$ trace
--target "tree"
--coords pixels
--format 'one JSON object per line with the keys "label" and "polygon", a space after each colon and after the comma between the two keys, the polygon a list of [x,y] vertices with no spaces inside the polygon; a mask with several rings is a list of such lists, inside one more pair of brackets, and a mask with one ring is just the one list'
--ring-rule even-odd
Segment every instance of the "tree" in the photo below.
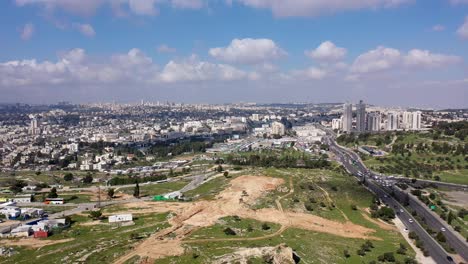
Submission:
{"label": "tree", "polygon": [[343,252],[343,253],[345,257],[345,258],[349,258],[351,256],[348,250],[346,248]]}
{"label": "tree", "polygon": [[455,217],[456,216],[452,213],[451,209],[450,212],[448,214],[447,219],[447,223],[450,224],[451,224]]}
{"label": "tree", "polygon": [[269,230],[271,228],[267,223],[263,223],[262,226],[262,230]]}
{"label": "tree", "polygon": [[136,185],[134,189],[134,193],[133,195],[134,197],[139,198],[140,194],[140,188],[138,182],[136,182]]}
{"label": "tree", "polygon": [[48,198],[57,198],[58,196],[57,191],[55,187],[51,188],[51,189],[48,195]]}
{"label": "tree", "polygon": [[220,165],[219,164],[216,170],[218,172],[222,172],[224,170],[222,166]]}
{"label": "tree", "polygon": [[89,216],[90,217],[95,220],[96,220],[100,219],[102,215],[102,211],[100,210],[96,210],[98,211],[90,211]]}
{"label": "tree", "polygon": [[110,188],[109,190],[108,188],[107,194],[110,199],[112,199],[114,196],[114,192],[116,191],[112,188]]}
{"label": "tree", "polygon": [[87,183],[88,184],[93,182],[93,177],[89,174],[87,175],[83,178],[83,183]]}
{"label": "tree", "polygon": [[443,243],[446,242],[446,238],[443,233],[439,231],[436,236],[436,238],[438,241]]}
{"label": "tree", "polygon": [[10,191],[11,191],[15,194],[16,194],[20,192],[22,192],[22,188],[28,185],[23,181],[21,180],[15,180],[15,181],[12,186],[9,187]]}
{"label": "tree", "polygon": [[232,177],[230,176],[228,171],[226,171],[223,173],[224,177],[228,178]]}
{"label": "tree", "polygon": [[66,173],[64,176],[64,180],[67,181],[72,181],[74,177],[72,173]]}

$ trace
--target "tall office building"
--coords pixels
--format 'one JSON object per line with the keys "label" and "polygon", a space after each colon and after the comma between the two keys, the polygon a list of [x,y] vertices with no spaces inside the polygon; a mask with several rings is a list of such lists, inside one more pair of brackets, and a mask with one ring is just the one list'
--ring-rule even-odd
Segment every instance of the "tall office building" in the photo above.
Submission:
{"label": "tall office building", "polygon": [[343,113],[342,128],[344,132],[351,132],[352,130],[352,104],[346,103],[344,104]]}
{"label": "tall office building", "polygon": [[356,129],[358,132],[362,132],[365,131],[366,127],[366,114],[365,105],[362,100],[360,100],[356,107]]}
{"label": "tall office building", "polygon": [[398,113],[388,113],[387,116],[387,130],[392,131],[392,130],[396,130],[398,129],[399,117]]}
{"label": "tall office building", "polygon": [[367,116],[367,130],[370,131],[380,131],[380,127],[381,121],[380,113],[369,113]]}

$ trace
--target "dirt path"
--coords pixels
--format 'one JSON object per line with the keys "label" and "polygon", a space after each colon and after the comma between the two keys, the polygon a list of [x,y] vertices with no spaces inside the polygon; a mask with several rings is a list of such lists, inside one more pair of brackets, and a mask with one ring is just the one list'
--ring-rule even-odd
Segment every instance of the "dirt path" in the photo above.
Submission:
{"label": "dirt path", "polygon": [[382,222],[384,221],[374,219],[369,216],[364,212],[361,212],[362,216],[367,220],[375,224],[381,228],[385,230],[396,230],[398,229],[394,226],[388,223]]}
{"label": "dirt path", "polygon": [[[272,191],[284,183],[284,179],[260,176],[241,176],[231,181],[231,185],[219,194],[214,201],[202,201],[187,203],[142,202],[124,205],[129,209],[124,212],[164,212],[173,211],[176,216],[168,220],[172,227],[161,230],[135,246],[133,250],[115,261],[115,263],[122,263],[136,255],[153,259],[182,255],[184,251],[183,243],[194,243],[198,240],[184,240],[193,232],[201,228],[214,225],[218,219],[227,216],[237,215],[243,218],[249,218],[264,222],[273,222],[281,225],[280,229],[273,234],[256,238],[233,238],[240,240],[260,240],[280,234],[289,227],[299,228],[312,231],[328,233],[343,237],[369,239],[379,239],[370,235],[376,231],[347,221],[343,223],[322,218],[311,214],[282,211],[282,207],[275,209],[270,208],[257,210],[250,209],[251,205],[268,191]],[[222,239],[216,240],[208,239],[199,241],[225,241],[230,239]],[[292,190],[284,196],[291,194]]]}

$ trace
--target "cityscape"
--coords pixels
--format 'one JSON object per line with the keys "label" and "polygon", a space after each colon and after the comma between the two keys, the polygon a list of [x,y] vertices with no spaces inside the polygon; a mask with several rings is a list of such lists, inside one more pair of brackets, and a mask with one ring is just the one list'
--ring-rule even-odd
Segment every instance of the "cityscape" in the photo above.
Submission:
{"label": "cityscape", "polygon": [[199,0],[11,0],[1,1],[0,52],[0,263],[233,264],[387,263],[422,264],[468,264],[468,48],[468,2],[464,0],[421,1],[401,0],[336,0],[243,0],[221,1]]}

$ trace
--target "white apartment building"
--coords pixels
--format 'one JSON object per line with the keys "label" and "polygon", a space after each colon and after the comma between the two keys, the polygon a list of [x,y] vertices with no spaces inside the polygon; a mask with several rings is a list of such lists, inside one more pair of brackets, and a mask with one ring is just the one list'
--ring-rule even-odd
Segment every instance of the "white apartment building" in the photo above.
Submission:
{"label": "white apartment building", "polygon": [[285,127],[282,123],[278,122],[273,122],[272,125],[272,134],[274,135],[278,135],[280,136],[285,135]]}

